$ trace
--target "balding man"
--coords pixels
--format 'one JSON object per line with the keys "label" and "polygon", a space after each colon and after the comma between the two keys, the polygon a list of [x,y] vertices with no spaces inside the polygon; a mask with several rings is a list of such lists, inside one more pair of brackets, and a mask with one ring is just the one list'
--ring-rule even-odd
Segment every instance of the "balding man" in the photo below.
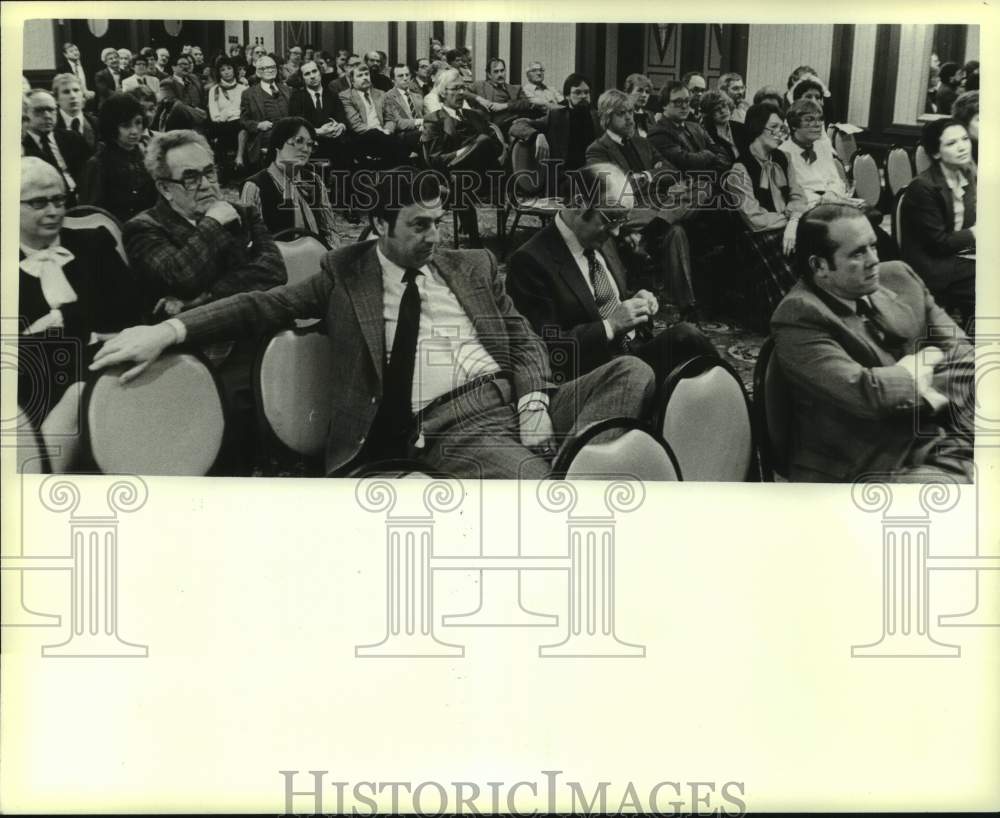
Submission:
{"label": "balding man", "polygon": [[269,132],[275,123],[289,114],[290,98],[290,89],[278,79],[279,66],[271,55],[264,55],[255,62],[255,72],[259,82],[249,88],[242,94],[240,106],[240,121],[248,135],[245,155],[248,166],[253,167],[260,161],[269,136]]}
{"label": "balding man", "polygon": [[63,178],[67,188],[68,206],[75,206],[76,200],[77,180],[91,152],[82,136],[70,130],[55,130],[58,113],[54,96],[43,90],[35,89],[24,95],[23,110],[25,118],[25,131],[22,141],[23,154],[40,158],[56,169]]}
{"label": "balding man", "polygon": [[622,354],[636,355],[652,367],[658,382],[662,382],[676,365],[697,355],[717,355],[712,343],[693,325],[681,322],[654,336],[650,324],[660,305],[654,295],[644,289],[630,294],[626,282],[626,273],[614,240],[627,221],[634,202],[629,181],[623,171],[610,163],[583,167],[568,206],[511,257],[508,268],[507,286],[516,307],[551,348],[554,367],[559,360],[559,372],[566,381],[584,374]]}
{"label": "balding man", "polygon": [[534,104],[548,108],[559,106],[565,97],[555,88],[545,84],[545,67],[540,61],[533,61],[528,66],[526,72],[526,81],[521,87],[521,96]]}

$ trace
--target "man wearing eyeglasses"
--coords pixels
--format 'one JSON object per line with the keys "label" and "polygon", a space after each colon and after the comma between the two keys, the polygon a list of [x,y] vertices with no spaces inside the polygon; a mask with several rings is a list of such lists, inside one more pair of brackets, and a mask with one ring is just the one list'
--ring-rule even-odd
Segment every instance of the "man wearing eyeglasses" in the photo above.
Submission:
{"label": "man wearing eyeglasses", "polygon": [[688,119],[693,99],[690,91],[681,81],[669,81],[661,91],[662,118],[648,133],[649,140],[670,163],[682,171],[694,171],[707,170],[720,172],[730,168],[732,161],[726,148],[715,143],[701,125]]}
{"label": "man wearing eyeglasses", "polygon": [[23,112],[27,123],[22,142],[23,155],[41,158],[59,171],[67,187],[67,207],[76,205],[77,180],[91,152],[82,136],[72,131],[56,129],[57,107],[54,97],[43,89],[32,89],[23,98]]}
{"label": "man wearing eyeglasses", "polygon": [[212,151],[204,137],[190,129],[155,134],[148,145],[144,164],[156,182],[159,198],[155,206],[139,214],[124,225],[123,238],[133,270],[143,282],[156,312],[172,316],[191,306],[236,293],[273,287],[287,280],[284,263],[274,242],[256,211],[226,202],[221,195]]}
{"label": "man wearing eyeglasses", "polygon": [[628,220],[634,201],[625,172],[611,164],[599,164],[583,167],[571,198],[572,204],[516,251],[509,261],[507,286],[515,305],[549,346],[554,370],[566,381],[582,375],[622,354],[636,355],[652,367],[659,384],[677,364],[700,354],[717,355],[711,341],[689,323],[678,323],[653,337],[651,321],[660,308],[655,295],[643,289],[629,296],[625,270],[614,241]]}
{"label": "man wearing eyeglasses", "polygon": [[289,114],[291,90],[283,83],[279,81],[277,63],[271,55],[264,55],[255,62],[255,72],[259,82],[246,90],[242,95],[240,103],[240,120],[248,134],[245,156],[247,163],[253,167],[258,165],[269,136],[269,132],[275,123]]}

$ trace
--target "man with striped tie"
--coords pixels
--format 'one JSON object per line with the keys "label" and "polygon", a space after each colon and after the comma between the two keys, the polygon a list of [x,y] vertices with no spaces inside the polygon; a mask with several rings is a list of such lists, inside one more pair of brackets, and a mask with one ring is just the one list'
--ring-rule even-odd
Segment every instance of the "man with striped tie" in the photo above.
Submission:
{"label": "man with striped tie", "polygon": [[85,102],[90,101],[96,95],[93,91],[88,89],[86,74],[81,61],[79,48],[73,43],[65,43],[63,47],[63,58],[57,67],[57,74],[69,73],[76,77],[80,85]]}
{"label": "man with striped tie", "polygon": [[55,75],[52,85],[52,93],[56,100],[59,110],[55,129],[72,131],[83,136],[89,150],[88,157],[94,153],[97,143],[97,121],[92,115],[84,111],[85,96],[84,91],[76,76],[70,73]]}
{"label": "man with striped tie", "polygon": [[625,173],[613,164],[596,164],[582,168],[568,207],[564,208],[550,223],[525,243],[509,260],[507,287],[516,307],[549,346],[554,369],[565,379],[578,377],[622,354],[636,355],[652,367],[659,384],[677,364],[697,355],[717,355],[711,341],[692,324],[680,322],[654,336],[650,322],[659,309],[656,297],[644,289],[629,296],[624,268],[614,240],[633,207],[633,196]]}
{"label": "man with striped tie", "polygon": [[149,61],[147,57],[140,53],[133,58],[132,67],[134,73],[122,81],[122,88],[123,92],[129,92],[137,86],[147,86],[155,95],[159,90],[160,80],[155,76],[149,73]]}
{"label": "man with striped tie", "polygon": [[67,206],[72,208],[76,203],[77,180],[84,164],[91,154],[82,136],[70,130],[59,130],[55,128],[59,114],[54,97],[42,89],[33,89],[23,97],[23,113],[26,119],[26,127],[22,142],[23,156],[34,156],[42,159],[59,171],[66,184]]}

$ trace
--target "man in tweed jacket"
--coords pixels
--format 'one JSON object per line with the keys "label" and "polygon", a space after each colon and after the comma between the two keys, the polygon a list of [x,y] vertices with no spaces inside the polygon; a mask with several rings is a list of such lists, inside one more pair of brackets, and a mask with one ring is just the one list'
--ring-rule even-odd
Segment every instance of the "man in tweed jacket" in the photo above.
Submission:
{"label": "man in tweed jacket", "polygon": [[[544,345],[513,306],[497,273],[497,262],[489,252],[438,250],[443,210],[439,185],[429,174],[401,172],[381,181],[373,219],[380,239],[331,251],[313,278],[266,292],[245,293],[191,310],[159,325],[130,328],[108,342],[96,356],[93,369],[133,362],[120,376],[124,382],[138,374],[168,346],[183,341],[202,343],[222,340],[250,331],[265,333],[289,326],[297,318],[322,318],[333,349],[331,421],[325,460],[328,474],[342,473],[357,464],[401,456],[416,457],[434,468],[460,476],[541,479],[549,474],[554,441],[609,417],[640,417],[654,395],[653,372],[639,359],[623,357],[557,388],[552,382]],[[397,351],[409,365],[391,367]],[[400,420],[403,433],[386,420]]]}

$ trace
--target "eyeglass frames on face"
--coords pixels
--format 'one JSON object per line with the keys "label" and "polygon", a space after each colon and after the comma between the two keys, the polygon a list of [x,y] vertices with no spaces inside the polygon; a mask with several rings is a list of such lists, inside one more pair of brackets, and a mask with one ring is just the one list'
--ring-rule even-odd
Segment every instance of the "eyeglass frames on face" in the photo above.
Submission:
{"label": "eyeglass frames on face", "polygon": [[305,137],[299,136],[288,139],[286,143],[287,144],[300,148],[304,148],[310,151],[315,150],[317,143]]}
{"label": "eyeglass frames on face", "polygon": [[26,200],[20,200],[20,203],[28,205],[32,210],[40,211],[44,209],[50,204],[59,209],[64,208],[67,201],[67,195],[57,195],[49,197],[36,197]]}
{"label": "eyeglass frames on face", "polygon": [[217,180],[217,167],[213,164],[206,167],[200,170],[189,170],[184,172],[179,180],[168,177],[160,177],[158,180],[180,185],[189,192],[194,192],[199,188],[203,179],[214,184]]}
{"label": "eyeglass frames on face", "polygon": [[669,100],[669,104],[674,106],[680,108],[690,107],[691,103],[690,97],[686,97],[684,98],[678,98]]}
{"label": "eyeglass frames on face", "polygon": [[603,210],[599,208],[595,208],[595,210],[601,218],[610,231],[621,228],[627,222],[629,217],[628,213],[623,213],[613,217],[609,215]]}
{"label": "eyeglass frames on face", "polygon": [[773,136],[780,137],[788,135],[788,128],[784,125],[777,126],[770,126],[765,128],[765,131],[769,134]]}

